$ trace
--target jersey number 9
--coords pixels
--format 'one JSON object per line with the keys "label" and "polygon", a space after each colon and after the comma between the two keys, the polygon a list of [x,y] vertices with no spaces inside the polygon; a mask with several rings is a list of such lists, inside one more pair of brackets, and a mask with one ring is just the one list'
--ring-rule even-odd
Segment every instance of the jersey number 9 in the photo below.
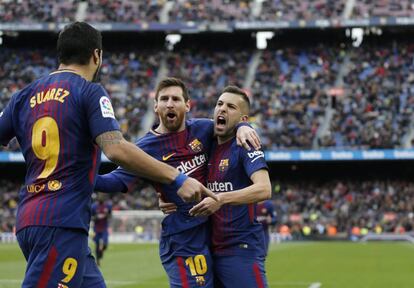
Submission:
{"label": "jersey number 9", "polygon": [[60,149],[59,129],[56,121],[51,117],[46,116],[39,119],[34,123],[32,130],[32,148],[37,158],[46,162],[45,163],[43,170],[37,179],[42,179],[46,178],[51,175],[56,168],[57,167]]}

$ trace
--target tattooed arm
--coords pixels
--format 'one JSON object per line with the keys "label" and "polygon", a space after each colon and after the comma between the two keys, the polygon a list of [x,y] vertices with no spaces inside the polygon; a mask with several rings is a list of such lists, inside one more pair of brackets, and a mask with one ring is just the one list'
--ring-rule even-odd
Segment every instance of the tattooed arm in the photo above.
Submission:
{"label": "tattooed arm", "polygon": [[142,177],[165,184],[169,184],[177,177],[179,173],[176,169],[153,158],[133,144],[125,140],[120,131],[111,131],[101,134],[96,138],[96,142],[102,150],[109,160],[130,171]]}
{"label": "tattooed arm", "polygon": [[133,144],[125,140],[120,131],[112,131],[101,134],[96,138],[96,142],[108,158],[108,159],[122,167],[134,173],[139,176],[149,179],[155,182],[176,186],[178,195],[185,201],[197,201],[201,200],[201,195],[204,194],[213,198],[217,199],[214,193],[209,190],[196,180],[181,174],[175,168],[153,158]]}

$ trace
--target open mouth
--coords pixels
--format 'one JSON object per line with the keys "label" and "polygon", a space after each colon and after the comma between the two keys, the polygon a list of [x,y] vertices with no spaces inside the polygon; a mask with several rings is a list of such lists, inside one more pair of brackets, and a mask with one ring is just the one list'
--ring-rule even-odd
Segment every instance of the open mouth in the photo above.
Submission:
{"label": "open mouth", "polygon": [[216,121],[217,127],[222,127],[226,125],[226,119],[222,116],[218,116]]}
{"label": "open mouth", "polygon": [[168,112],[167,115],[166,114],[168,120],[172,120],[176,119],[176,114],[173,112]]}

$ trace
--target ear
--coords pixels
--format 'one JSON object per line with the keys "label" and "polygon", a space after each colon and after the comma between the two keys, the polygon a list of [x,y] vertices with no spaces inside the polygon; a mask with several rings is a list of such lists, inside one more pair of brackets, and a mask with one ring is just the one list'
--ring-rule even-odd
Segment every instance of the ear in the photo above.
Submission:
{"label": "ear", "polygon": [[191,108],[191,104],[189,99],[186,103],[186,112],[189,112]]}
{"label": "ear", "polygon": [[95,65],[99,65],[99,64],[102,60],[102,50],[98,49],[95,49],[93,53],[93,61]]}
{"label": "ear", "polygon": [[247,115],[242,115],[240,120],[242,121],[240,122],[248,122],[249,116]]}
{"label": "ear", "polygon": [[158,111],[158,103],[156,99],[154,99],[154,112],[157,113]]}

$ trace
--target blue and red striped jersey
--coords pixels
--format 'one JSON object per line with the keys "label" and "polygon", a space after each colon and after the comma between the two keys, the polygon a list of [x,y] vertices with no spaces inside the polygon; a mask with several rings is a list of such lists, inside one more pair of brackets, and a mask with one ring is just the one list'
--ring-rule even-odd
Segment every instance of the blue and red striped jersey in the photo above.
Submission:
{"label": "blue and red striped jersey", "polygon": [[[211,216],[212,232],[212,243],[213,253],[220,255],[236,255],[240,254],[261,256],[265,254],[264,249],[264,236],[262,226],[256,219],[256,203],[242,205],[224,205],[215,213]],[[253,185],[250,177],[253,173],[261,169],[267,169],[263,151],[249,151],[237,145],[235,138],[220,145],[213,143],[208,166],[208,188],[216,193],[223,193],[241,189]]]}
{"label": "blue and red striped jersey", "polygon": [[[184,174],[192,177],[204,184],[206,183],[208,155],[213,141],[214,129],[214,122],[208,119],[192,119],[186,121],[186,127],[184,131],[164,134],[160,134],[152,130],[137,142],[136,145],[153,157],[174,167]],[[166,236],[184,231],[191,228],[206,222],[208,217],[191,217],[188,212],[196,203],[185,203],[169,185],[164,185],[156,183],[151,183],[160,194],[165,202],[171,202],[177,204],[177,212],[165,217],[162,223],[162,235]],[[121,168],[119,168],[110,173],[111,176],[121,180],[125,187],[125,190],[131,190],[134,185],[137,181],[137,176]],[[98,176],[99,178],[100,186],[105,186],[105,182],[109,177]]]}
{"label": "blue and red striped jersey", "polygon": [[95,233],[98,233],[107,232],[109,225],[109,219],[111,215],[112,211],[112,205],[109,203],[101,203],[97,202],[97,203],[92,204],[92,216],[94,224],[93,228]]}
{"label": "blue and red striped jersey", "polygon": [[109,97],[102,86],[88,81],[69,70],[59,70],[34,82],[15,94],[1,114],[0,121],[0,143],[6,145],[12,137],[16,136],[25,159],[27,169],[25,184],[20,191],[16,228],[17,232],[26,226],[49,226],[75,228],[80,228],[88,232],[91,215],[91,194],[93,190],[97,168],[99,167],[101,151],[94,141],[96,137],[105,132],[119,129]]}
{"label": "blue and red striped jersey", "polygon": [[271,200],[267,200],[257,204],[256,208],[257,214],[257,219],[262,225],[265,232],[269,233],[269,227],[270,225],[274,225],[276,222],[276,214],[273,203]]}

